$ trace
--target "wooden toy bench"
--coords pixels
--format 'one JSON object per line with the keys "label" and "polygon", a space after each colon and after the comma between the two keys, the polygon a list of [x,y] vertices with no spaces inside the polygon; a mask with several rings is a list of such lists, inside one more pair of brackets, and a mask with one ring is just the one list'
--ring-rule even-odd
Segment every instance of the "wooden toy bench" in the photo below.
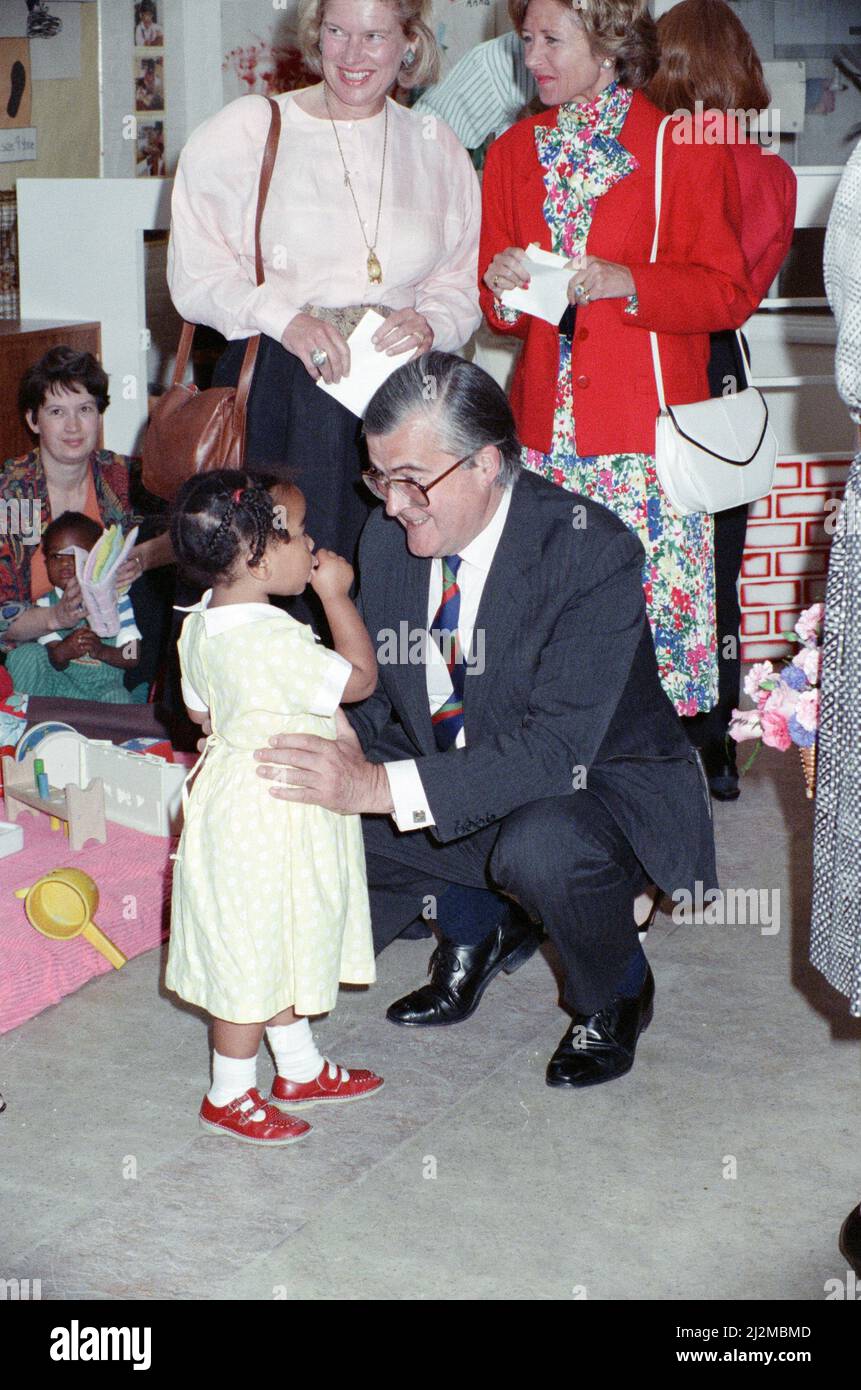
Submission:
{"label": "wooden toy bench", "polygon": [[70,849],[79,852],[90,838],[105,844],[107,836],[106,829],[104,788],[102,778],[94,778],[85,789],[71,782],[63,789],[50,786],[48,799],[40,797],[35,788],[34,764],[37,756],[29,753],[20,763],[10,756],[3,757],[3,780],[7,820],[14,823],[22,812],[26,811],[33,815],[46,814],[52,818],[52,826],[61,822],[67,824]]}

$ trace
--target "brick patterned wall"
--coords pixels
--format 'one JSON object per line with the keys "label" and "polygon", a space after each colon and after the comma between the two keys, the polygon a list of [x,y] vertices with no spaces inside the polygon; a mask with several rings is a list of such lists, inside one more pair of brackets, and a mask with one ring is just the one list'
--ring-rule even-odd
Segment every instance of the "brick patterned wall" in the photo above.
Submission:
{"label": "brick patterned wall", "polygon": [[834,499],[842,497],[850,457],[800,455],[780,459],[775,486],[769,496],[751,505],[740,581],[742,660],[751,661],[784,656],[790,649],[781,634],[792,628],[801,610],[824,598],[829,548],[836,508]]}

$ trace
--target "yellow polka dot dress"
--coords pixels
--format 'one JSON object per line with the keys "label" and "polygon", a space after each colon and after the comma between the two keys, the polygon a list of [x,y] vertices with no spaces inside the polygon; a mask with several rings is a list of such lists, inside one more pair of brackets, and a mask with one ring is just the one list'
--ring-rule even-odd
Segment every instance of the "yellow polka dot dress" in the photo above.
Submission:
{"label": "yellow polka dot dress", "polygon": [[182,998],[229,1022],[263,1022],[291,1005],[301,1015],[322,1014],[335,1006],[339,982],[366,984],[376,979],[360,817],[273,798],[252,754],[275,733],[300,732],[335,738],[335,714],[350,669],[346,661],[317,643],[310,628],[270,605],[245,604],[191,611],[185,621],[179,645],[185,699],[191,708],[208,708],[213,729],[205,755],[191,783],[173,881],[171,934],[166,982]]}

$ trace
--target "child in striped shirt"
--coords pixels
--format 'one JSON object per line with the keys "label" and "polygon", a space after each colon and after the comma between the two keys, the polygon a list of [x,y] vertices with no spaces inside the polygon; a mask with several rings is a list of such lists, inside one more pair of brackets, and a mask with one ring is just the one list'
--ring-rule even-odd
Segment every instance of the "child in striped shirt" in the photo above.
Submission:
{"label": "child in striped shirt", "polygon": [[[127,593],[118,599],[120,630],[115,637],[101,638],[91,630],[85,618],[73,629],[49,631],[36,641],[19,644],[8,656],[6,664],[16,690],[38,696],[89,700],[105,703],[137,703],[146,701],[146,686],[140,686],[130,693],[124,683],[125,672],[136,668],[139,662],[141,635],[137,627],[130,598]],[[68,583],[75,575],[74,546],[90,552],[103,533],[100,524],[80,513],[65,512],[47,527],[41,540],[49,580],[54,586],[50,592],[37,600],[37,606],[50,607],[58,604]]]}

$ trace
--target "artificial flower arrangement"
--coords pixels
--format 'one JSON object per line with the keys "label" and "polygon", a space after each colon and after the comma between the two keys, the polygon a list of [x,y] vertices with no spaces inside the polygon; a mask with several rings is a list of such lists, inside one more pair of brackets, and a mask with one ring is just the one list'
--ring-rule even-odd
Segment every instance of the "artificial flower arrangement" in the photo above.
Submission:
{"label": "artificial flower arrangement", "polygon": [[821,637],[825,604],[820,602],[811,606],[800,615],[793,632],[784,634],[786,640],[801,643],[800,651],[776,671],[770,661],[754,663],[744,680],[744,691],[755,703],[755,709],[733,710],[729,733],[737,743],[757,739],[757,746],[742,771],[749,769],[762,744],[785,751],[794,745],[799,748],[807,785],[807,798],[814,796],[816,742],[820,716]]}

